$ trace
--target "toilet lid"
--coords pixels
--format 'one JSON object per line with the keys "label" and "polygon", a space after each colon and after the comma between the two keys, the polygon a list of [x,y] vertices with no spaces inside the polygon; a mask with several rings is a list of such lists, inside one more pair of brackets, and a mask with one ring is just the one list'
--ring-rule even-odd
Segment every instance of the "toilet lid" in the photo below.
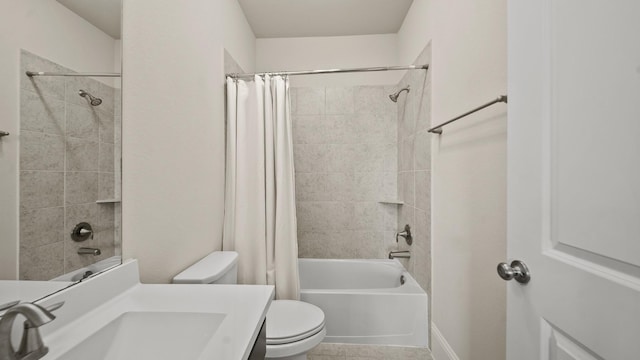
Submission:
{"label": "toilet lid", "polygon": [[172,282],[175,284],[210,284],[224,276],[238,261],[238,253],[233,251],[218,251],[213,252],[189,267],[174,277]]}
{"label": "toilet lid", "polygon": [[311,336],[321,331],[325,324],[325,317],[323,311],[314,305],[300,301],[286,300],[274,300],[271,304],[267,313],[266,328],[267,345],[285,344],[301,340]]}

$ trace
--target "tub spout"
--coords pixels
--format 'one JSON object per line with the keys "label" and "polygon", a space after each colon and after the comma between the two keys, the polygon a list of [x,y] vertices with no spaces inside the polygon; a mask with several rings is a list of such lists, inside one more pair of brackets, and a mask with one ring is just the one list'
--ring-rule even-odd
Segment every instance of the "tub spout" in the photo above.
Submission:
{"label": "tub spout", "polygon": [[389,259],[402,258],[410,258],[410,251],[391,251],[388,256]]}
{"label": "tub spout", "polygon": [[101,250],[96,248],[91,248],[81,247],[83,248],[79,248],[77,252],[80,255],[90,255],[97,256],[101,255]]}

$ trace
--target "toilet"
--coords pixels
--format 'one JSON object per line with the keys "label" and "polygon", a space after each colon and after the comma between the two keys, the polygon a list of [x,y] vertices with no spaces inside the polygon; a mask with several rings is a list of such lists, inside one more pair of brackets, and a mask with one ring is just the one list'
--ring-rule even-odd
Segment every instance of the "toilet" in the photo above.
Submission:
{"label": "toilet", "polygon": [[[321,309],[314,305],[300,301],[286,300],[273,300],[266,316],[266,359],[295,360],[307,360],[306,354],[323,340],[326,334],[324,313]],[[221,251],[211,253],[173,278],[173,284],[237,284],[237,269],[238,253],[231,251]]]}

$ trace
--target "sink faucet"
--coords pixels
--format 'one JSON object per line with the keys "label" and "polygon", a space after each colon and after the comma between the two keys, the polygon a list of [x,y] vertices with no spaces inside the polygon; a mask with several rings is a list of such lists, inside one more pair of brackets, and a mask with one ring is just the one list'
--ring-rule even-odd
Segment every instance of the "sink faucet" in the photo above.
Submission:
{"label": "sink faucet", "polygon": [[[34,303],[21,303],[9,308],[2,316],[0,320],[0,360],[33,360],[40,359],[48,353],[48,349],[43,343],[38,328],[43,325],[48,323],[55,319],[55,316],[50,312],[62,306],[63,302],[46,309]],[[13,347],[11,341],[11,332],[16,315],[21,315],[25,317],[24,330],[19,349],[16,351]]]}

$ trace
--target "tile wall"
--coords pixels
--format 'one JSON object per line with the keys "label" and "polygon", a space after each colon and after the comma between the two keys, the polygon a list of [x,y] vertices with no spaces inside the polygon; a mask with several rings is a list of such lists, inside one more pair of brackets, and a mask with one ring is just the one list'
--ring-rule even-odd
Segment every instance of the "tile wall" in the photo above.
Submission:
{"label": "tile wall", "polygon": [[[431,121],[431,71],[414,70],[407,73],[395,88],[400,89],[410,85],[410,93],[403,92],[399,97],[397,110],[398,118],[397,126],[398,140],[397,144],[398,158],[398,194],[405,204],[399,207],[397,222],[398,228],[403,228],[405,224],[410,224],[413,236],[413,245],[409,246],[401,239],[399,243],[399,250],[410,250],[412,254],[410,261],[402,260],[405,266],[427,293],[431,296],[431,225],[430,221],[431,215],[430,205],[431,173],[430,150],[432,134],[428,133]],[[413,64],[431,64],[431,47],[429,43]]]}
{"label": "tile wall", "polygon": [[[111,256],[120,252],[120,204],[96,204],[99,199],[113,199],[120,196],[120,92],[111,87],[92,79],[80,77],[28,77],[23,73],[27,70],[62,72],[72,71],[26,51],[21,52],[20,124],[20,254],[19,271],[21,280],[47,280]],[[69,235],[77,222],[88,221],[94,229],[94,238],[80,243],[74,242]],[[102,104],[96,107],[89,105],[88,101],[78,95],[78,89],[83,89],[102,99]],[[101,256],[77,255],[77,249],[81,247],[93,247],[101,249]]]}
{"label": "tile wall", "polygon": [[388,97],[392,87],[376,86],[359,86],[355,87],[300,87],[291,89],[294,148],[299,256],[303,258],[385,258],[389,250],[395,246],[394,233],[396,225],[397,209],[395,205],[383,205],[380,201],[397,199],[397,114],[396,105]]}

